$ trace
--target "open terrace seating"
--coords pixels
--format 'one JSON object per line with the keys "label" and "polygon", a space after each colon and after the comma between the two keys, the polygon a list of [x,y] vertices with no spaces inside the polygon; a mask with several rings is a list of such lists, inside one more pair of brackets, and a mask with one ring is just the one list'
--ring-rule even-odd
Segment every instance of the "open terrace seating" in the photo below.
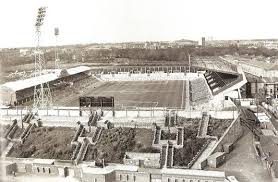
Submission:
{"label": "open terrace seating", "polygon": [[202,78],[197,78],[199,79],[195,79],[190,81],[191,91],[191,101],[194,102],[205,101],[209,100],[210,96],[210,93],[208,88],[206,84],[204,79]]}

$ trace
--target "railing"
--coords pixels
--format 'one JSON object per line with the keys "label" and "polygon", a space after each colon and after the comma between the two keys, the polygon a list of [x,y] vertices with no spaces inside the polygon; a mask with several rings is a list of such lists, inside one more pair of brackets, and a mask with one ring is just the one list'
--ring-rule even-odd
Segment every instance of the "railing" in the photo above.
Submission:
{"label": "railing", "polygon": [[10,133],[17,124],[17,120],[13,120],[13,124],[9,127],[8,131],[4,134],[4,138],[7,138],[8,137]]}
{"label": "railing", "polygon": [[35,125],[35,123],[31,124],[30,123],[26,129],[25,129],[20,138],[21,138],[22,142],[23,144],[25,140],[27,137],[28,137],[31,132],[32,128],[33,129]]}
{"label": "railing", "polygon": [[75,148],[73,152],[73,156],[72,154],[71,160],[75,160],[79,151],[80,147],[81,147],[81,143],[77,143]]}

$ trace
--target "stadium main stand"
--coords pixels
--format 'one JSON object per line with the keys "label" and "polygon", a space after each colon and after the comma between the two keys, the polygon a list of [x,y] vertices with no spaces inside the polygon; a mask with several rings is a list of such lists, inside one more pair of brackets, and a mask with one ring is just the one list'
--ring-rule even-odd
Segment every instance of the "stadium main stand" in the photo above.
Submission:
{"label": "stadium main stand", "polygon": [[48,82],[50,87],[51,91],[59,90],[65,88],[65,87],[90,77],[89,70],[90,72],[90,67],[84,66],[80,66],[78,67],[70,68],[66,70],[59,69],[54,72],[48,73],[37,77],[33,77],[23,80],[19,80],[11,82],[8,82],[0,86],[0,92],[2,96],[0,105],[12,105],[14,106],[21,105],[32,100],[34,93],[34,87],[41,84]]}
{"label": "stadium main stand", "polygon": [[211,71],[207,71],[204,75],[211,90],[212,90],[213,94],[217,94],[218,93],[225,88],[229,86],[241,77],[241,75],[235,75],[224,73]]}

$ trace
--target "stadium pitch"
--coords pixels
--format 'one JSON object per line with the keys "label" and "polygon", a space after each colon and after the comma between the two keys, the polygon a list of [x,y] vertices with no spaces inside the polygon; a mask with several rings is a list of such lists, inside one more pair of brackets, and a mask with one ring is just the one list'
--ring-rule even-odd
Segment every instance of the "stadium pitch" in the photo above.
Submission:
{"label": "stadium pitch", "polygon": [[[107,96],[105,97],[113,96],[115,100],[115,104],[116,108],[139,107],[156,107],[179,108],[185,108],[185,100],[184,102],[186,92],[185,81],[181,80],[172,80],[170,81],[130,81],[110,82],[106,82],[100,86],[87,91],[83,96]],[[78,106],[78,98],[67,104],[67,106]]]}

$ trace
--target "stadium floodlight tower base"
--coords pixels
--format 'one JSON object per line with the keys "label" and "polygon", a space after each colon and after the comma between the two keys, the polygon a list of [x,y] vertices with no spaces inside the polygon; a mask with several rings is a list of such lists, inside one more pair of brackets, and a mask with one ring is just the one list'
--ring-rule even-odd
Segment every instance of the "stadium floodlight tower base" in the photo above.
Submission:
{"label": "stadium floodlight tower base", "polygon": [[[41,50],[40,46],[41,26],[42,26],[46,10],[46,7],[40,7],[38,11],[37,20],[35,25],[36,29],[36,47],[34,52],[35,58],[35,68],[34,72],[36,77],[43,75],[43,70],[45,67],[45,63],[42,50]],[[44,83],[42,80],[41,84],[35,86],[34,89],[34,95],[33,112],[38,113],[36,112],[40,109],[47,109],[52,107],[52,100],[51,91],[49,87],[49,83],[48,82]]]}

